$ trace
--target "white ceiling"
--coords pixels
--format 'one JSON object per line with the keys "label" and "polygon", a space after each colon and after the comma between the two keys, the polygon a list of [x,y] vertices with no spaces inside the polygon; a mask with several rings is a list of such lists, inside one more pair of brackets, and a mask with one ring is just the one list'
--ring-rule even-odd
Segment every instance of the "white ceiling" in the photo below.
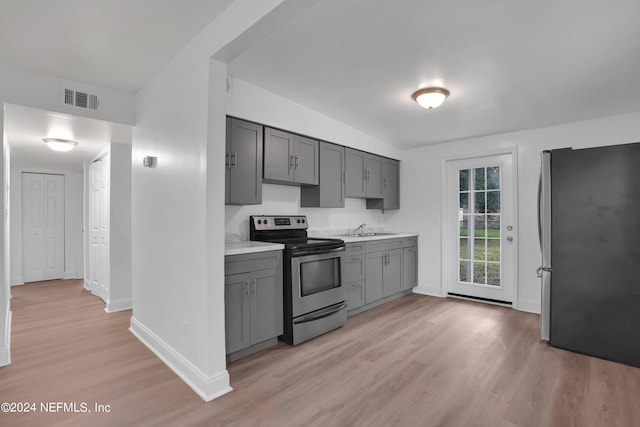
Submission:
{"label": "white ceiling", "polygon": [[[82,165],[92,160],[109,142],[131,144],[132,132],[131,126],[116,124],[99,120],[46,111],[9,104],[5,104],[7,138],[10,145],[10,162],[12,168],[40,170],[82,170]],[[55,152],[48,148],[41,139],[51,137],[69,139],[79,143],[71,152]]]}
{"label": "white ceiling", "polygon": [[[640,110],[640,24],[640,2],[636,0],[542,0],[535,2],[504,0],[465,1],[433,0],[322,0],[259,42],[229,64],[229,73],[403,148],[550,125]],[[58,0],[54,2],[29,0],[0,0],[0,66],[27,70],[73,80],[136,92],[180,49],[233,1],[231,0]],[[26,123],[13,122],[26,115],[10,109],[8,126],[14,146],[28,141],[40,148],[43,126],[26,137],[34,122],[48,123],[53,115],[26,118]],[[429,111],[421,109],[409,98],[415,90],[430,85],[445,86],[452,94],[441,108]],[[115,129],[106,130],[98,124],[96,132],[104,138]],[[16,159],[27,158],[21,148],[14,148]]]}
{"label": "white ceiling", "polygon": [[51,1],[31,0],[0,0],[0,65],[82,82],[136,92],[198,33],[230,4],[232,0],[60,0]]}
{"label": "white ceiling", "polygon": [[[478,136],[539,127],[640,110],[640,2],[636,0],[543,0],[531,2],[506,0],[464,1],[436,0],[322,0],[301,16],[281,28],[229,64],[229,73],[314,109],[372,135],[405,148]],[[410,97],[416,89],[432,85],[448,87],[452,94],[441,108],[429,111],[419,108]]]}

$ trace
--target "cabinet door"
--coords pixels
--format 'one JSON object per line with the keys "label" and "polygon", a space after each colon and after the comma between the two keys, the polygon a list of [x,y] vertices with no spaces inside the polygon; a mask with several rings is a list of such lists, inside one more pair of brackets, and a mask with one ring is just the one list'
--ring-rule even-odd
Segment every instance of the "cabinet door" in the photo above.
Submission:
{"label": "cabinet door", "polygon": [[366,267],[365,300],[367,304],[375,301],[383,297],[383,286],[384,262],[384,252],[378,252],[376,253],[372,253],[366,254]]}
{"label": "cabinet door", "polygon": [[350,283],[360,281],[365,279],[365,258],[363,254],[357,255],[351,255],[346,253],[342,260],[343,277],[344,283]]}
{"label": "cabinet door", "polygon": [[282,269],[270,269],[260,271],[252,274],[250,286],[251,298],[251,345],[282,335],[283,331],[283,292]]}
{"label": "cabinet door", "polygon": [[403,283],[402,290],[408,290],[416,286],[417,286],[418,264],[418,247],[408,247],[403,250],[403,272],[402,279]]}
{"label": "cabinet door", "polygon": [[228,204],[260,204],[262,200],[262,161],[263,139],[263,126],[236,119],[230,119],[230,126],[228,130],[229,142],[229,193]]}
{"label": "cabinet door", "polygon": [[345,189],[344,173],[345,167],[345,147],[321,141],[319,145],[319,161],[320,163],[319,186],[301,186],[301,207],[312,207],[335,208],[344,207]]}
{"label": "cabinet door", "polygon": [[315,185],[319,184],[319,141],[296,135],[294,137],[294,151],[293,149],[294,158],[293,181],[300,184]]}
{"label": "cabinet door", "polygon": [[382,169],[383,159],[380,157],[372,155],[368,155],[367,159],[366,188],[366,198],[383,198],[383,174]]}
{"label": "cabinet door", "polygon": [[250,336],[251,330],[249,295],[250,281],[251,279],[248,273],[225,276],[225,331],[226,353],[228,354],[249,347],[251,340]]}
{"label": "cabinet door", "polygon": [[345,173],[346,171],[346,197],[361,198],[366,198],[366,183],[365,179],[366,167],[366,153],[354,149],[346,148],[345,152],[346,162]]}
{"label": "cabinet door", "polygon": [[383,203],[384,209],[399,209],[399,162],[395,160],[385,159],[383,162]]}
{"label": "cabinet door", "polygon": [[347,285],[346,290],[346,299],[347,309],[350,310],[357,308],[365,304],[365,281],[358,281],[360,282],[351,283]]}
{"label": "cabinet door", "polygon": [[383,295],[386,297],[401,292],[402,288],[402,271],[403,267],[402,262],[403,249],[396,249],[385,252],[386,262],[384,267],[383,284]]}
{"label": "cabinet door", "polygon": [[294,159],[293,156],[293,135],[285,132],[266,127],[264,139],[264,174],[263,176],[265,180],[285,181],[293,181],[293,176]]}

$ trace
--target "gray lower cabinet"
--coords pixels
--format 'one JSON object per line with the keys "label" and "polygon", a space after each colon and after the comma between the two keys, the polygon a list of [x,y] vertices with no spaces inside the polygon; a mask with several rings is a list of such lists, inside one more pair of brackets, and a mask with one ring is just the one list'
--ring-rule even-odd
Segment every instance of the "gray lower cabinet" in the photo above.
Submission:
{"label": "gray lower cabinet", "polygon": [[264,135],[264,167],[263,178],[265,182],[307,185],[319,185],[319,141],[276,129],[265,128]]}
{"label": "gray lower cabinet", "polygon": [[364,243],[350,243],[346,245],[345,255],[342,260],[343,277],[347,298],[346,302],[348,310],[352,310],[365,304],[365,280],[366,276],[364,247]]}
{"label": "gray lower cabinet", "polygon": [[417,237],[405,238],[403,244],[403,263],[402,286],[402,290],[408,290],[418,285],[418,256]]}
{"label": "gray lower cabinet", "polygon": [[303,186],[301,189],[301,207],[308,207],[339,208],[345,206],[345,148],[342,146],[322,141],[320,141],[319,148],[319,165],[320,169],[319,182],[319,186]]}
{"label": "gray lower cabinet", "polygon": [[277,337],[283,333],[283,294],[282,255],[281,251],[271,251],[252,254],[227,256],[225,260],[225,332],[226,352],[228,360],[234,360],[260,350],[277,342]]}
{"label": "gray lower cabinet", "polygon": [[402,249],[395,249],[382,252],[366,253],[366,303],[370,303],[382,298],[393,295],[402,291]]}
{"label": "gray lower cabinet", "polygon": [[225,203],[231,205],[239,205],[260,204],[262,200],[262,173],[263,141],[263,127],[257,124],[229,117],[226,121],[225,198]]}
{"label": "gray lower cabinet", "polygon": [[348,309],[350,315],[358,313],[400,296],[407,294],[417,283],[417,236],[413,237],[382,239],[368,241],[347,243],[342,265]]}

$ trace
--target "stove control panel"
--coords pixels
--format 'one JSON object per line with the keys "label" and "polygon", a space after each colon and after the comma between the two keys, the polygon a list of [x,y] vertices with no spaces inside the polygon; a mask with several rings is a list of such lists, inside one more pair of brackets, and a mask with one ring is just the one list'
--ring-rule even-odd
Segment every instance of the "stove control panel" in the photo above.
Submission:
{"label": "stove control panel", "polygon": [[261,216],[250,216],[250,228],[257,231],[276,230],[284,230],[301,229],[306,230],[308,227],[306,216],[302,215],[294,216],[267,216],[263,215]]}

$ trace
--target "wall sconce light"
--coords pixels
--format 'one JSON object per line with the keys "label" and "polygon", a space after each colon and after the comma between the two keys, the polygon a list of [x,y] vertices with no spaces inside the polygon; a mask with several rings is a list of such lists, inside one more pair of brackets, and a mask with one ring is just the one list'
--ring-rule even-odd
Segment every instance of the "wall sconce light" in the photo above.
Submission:
{"label": "wall sconce light", "polygon": [[157,157],[147,156],[143,158],[143,167],[149,168],[153,168],[157,166]]}
{"label": "wall sconce light", "polygon": [[431,109],[439,107],[449,95],[450,93],[447,89],[436,87],[431,87],[418,90],[412,96],[413,100],[417,102],[421,106],[427,109]]}

